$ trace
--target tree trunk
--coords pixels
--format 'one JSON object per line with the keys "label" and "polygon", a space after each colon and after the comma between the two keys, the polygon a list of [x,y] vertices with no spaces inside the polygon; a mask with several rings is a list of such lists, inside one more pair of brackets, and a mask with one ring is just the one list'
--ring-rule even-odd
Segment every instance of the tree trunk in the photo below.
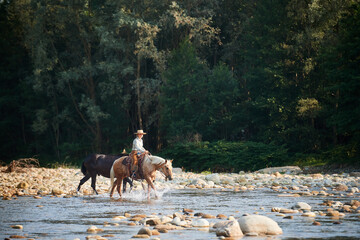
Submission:
{"label": "tree trunk", "polygon": [[137,65],[137,70],[136,81],[136,85],[137,103],[137,112],[139,125],[139,129],[143,129],[142,122],[141,111],[141,107],[140,90],[140,75],[141,63],[141,59],[139,55],[138,54]]}
{"label": "tree trunk", "polygon": [[[337,134],[338,136],[336,125],[334,125],[333,128],[333,144],[336,145],[337,145],[338,141],[337,140]],[[339,101],[340,93],[339,88],[336,92],[336,98],[335,109],[335,113],[337,113],[338,109]]]}

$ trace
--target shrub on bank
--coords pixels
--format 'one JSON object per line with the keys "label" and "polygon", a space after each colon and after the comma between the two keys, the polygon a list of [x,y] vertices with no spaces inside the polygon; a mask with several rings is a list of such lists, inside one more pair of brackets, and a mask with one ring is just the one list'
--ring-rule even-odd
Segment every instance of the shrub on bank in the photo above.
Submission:
{"label": "shrub on bank", "polygon": [[241,142],[234,142],[218,141],[216,142],[199,142],[177,143],[163,151],[161,155],[167,158],[175,159],[174,164],[175,167],[182,167],[188,171],[200,172],[208,170],[212,172],[229,172],[252,171],[267,167],[281,166],[287,163],[289,158],[286,149],[282,146],[278,146],[256,142],[247,141]]}

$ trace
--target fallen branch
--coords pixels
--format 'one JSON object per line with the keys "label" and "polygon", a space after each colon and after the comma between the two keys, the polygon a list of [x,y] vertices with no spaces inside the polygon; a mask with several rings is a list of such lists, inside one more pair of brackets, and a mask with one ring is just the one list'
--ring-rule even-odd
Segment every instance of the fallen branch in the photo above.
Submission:
{"label": "fallen branch", "polygon": [[40,165],[38,160],[34,158],[20,158],[22,159],[14,160],[10,163],[8,167],[4,172],[8,173],[12,172],[17,171],[20,169],[26,168],[39,167]]}

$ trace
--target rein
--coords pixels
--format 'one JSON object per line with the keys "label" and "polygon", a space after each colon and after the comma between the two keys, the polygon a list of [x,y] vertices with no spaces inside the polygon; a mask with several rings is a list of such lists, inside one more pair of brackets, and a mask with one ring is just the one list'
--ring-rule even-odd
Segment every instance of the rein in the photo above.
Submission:
{"label": "rein", "polygon": [[159,171],[163,176],[166,180],[167,176],[162,172],[164,170],[160,169]]}

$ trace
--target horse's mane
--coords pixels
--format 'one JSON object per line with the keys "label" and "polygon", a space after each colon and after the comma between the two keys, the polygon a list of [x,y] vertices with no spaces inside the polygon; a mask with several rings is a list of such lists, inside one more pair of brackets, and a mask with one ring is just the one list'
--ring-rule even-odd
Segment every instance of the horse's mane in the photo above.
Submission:
{"label": "horse's mane", "polygon": [[165,159],[162,158],[157,156],[151,155],[150,157],[149,155],[147,159],[151,161],[152,164],[157,164],[155,165],[165,163]]}

